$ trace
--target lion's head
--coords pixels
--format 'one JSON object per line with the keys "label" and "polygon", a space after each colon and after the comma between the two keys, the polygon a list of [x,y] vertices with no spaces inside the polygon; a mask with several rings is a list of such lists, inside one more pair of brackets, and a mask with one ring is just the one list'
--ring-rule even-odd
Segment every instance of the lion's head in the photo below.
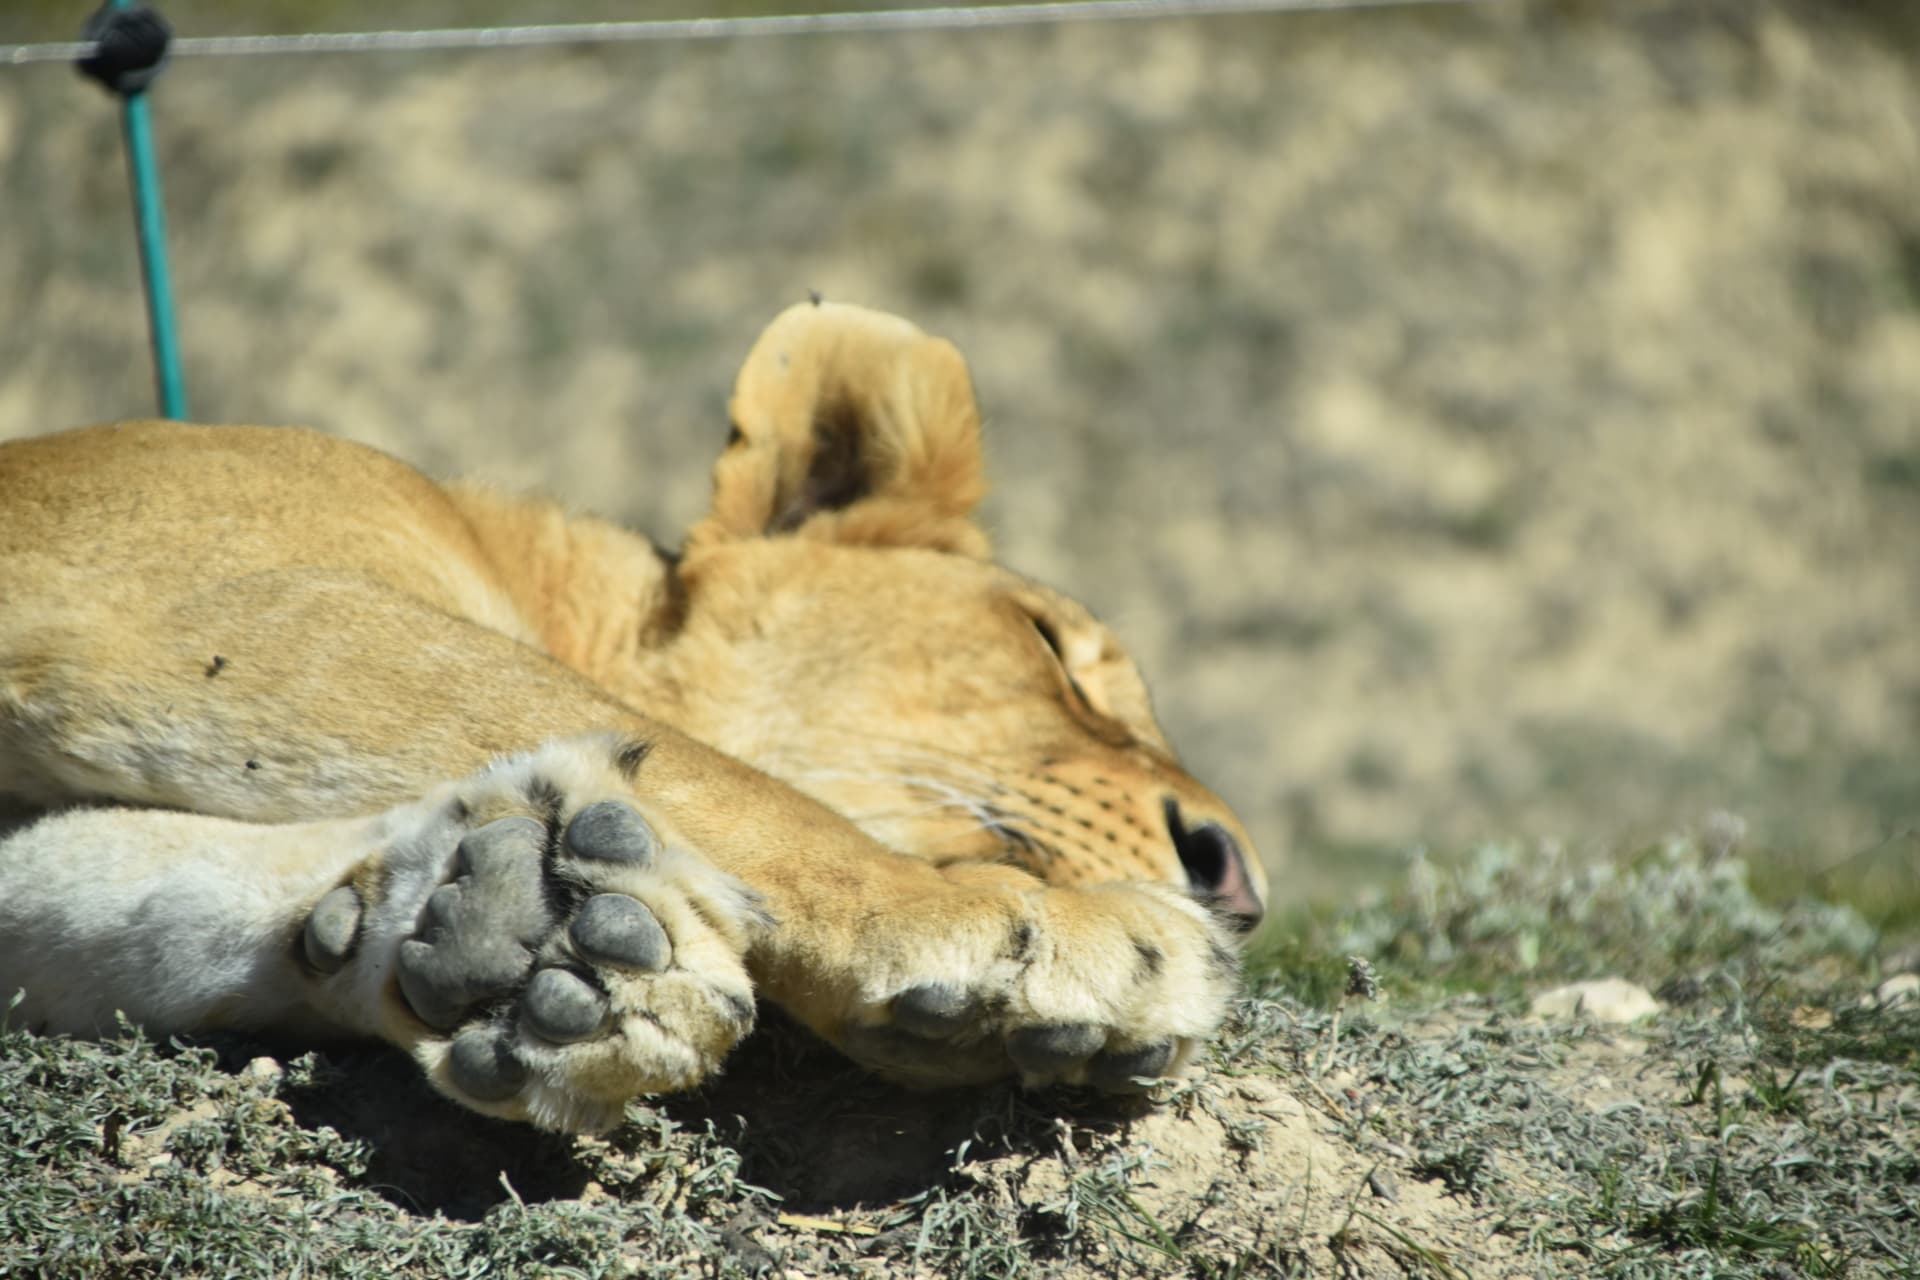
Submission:
{"label": "lion's head", "polygon": [[1145,878],[1186,885],[1252,925],[1264,909],[1265,874],[1240,824],[1222,802],[1183,770],[1155,720],[1140,673],[1114,636],[1075,601],[989,562],[987,538],[971,515],[984,490],[977,409],[965,362],[952,346],[897,318],[841,304],[800,304],[776,318],[747,357],[732,397],[733,435],[715,467],[712,511],[689,533],[679,568],[678,627],[653,657],[649,680],[665,718],[838,809],[886,844],[935,860],[1001,858],[1018,862],[1057,884]]}

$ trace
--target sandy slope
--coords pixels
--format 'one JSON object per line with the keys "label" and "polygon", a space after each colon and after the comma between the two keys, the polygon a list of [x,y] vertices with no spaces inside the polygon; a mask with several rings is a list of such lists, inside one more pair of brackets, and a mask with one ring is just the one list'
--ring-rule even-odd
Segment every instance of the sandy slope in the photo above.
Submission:
{"label": "sandy slope", "polygon": [[[1269,853],[1377,849],[1524,832],[1595,839],[1660,830],[1725,805],[1748,816],[1756,841],[1831,856],[1870,845],[1916,816],[1920,605],[1920,77],[1883,26],[1760,2],[1535,6],[1466,14],[1219,22],[951,37],[821,40],[603,52],[176,66],[158,110],[195,406],[207,418],[309,421],[391,447],[426,465],[550,488],[669,536],[699,510],[731,365],[765,316],[809,287],[911,313],[969,350],[991,419],[999,488],[990,516],[1011,561],[1090,597],[1142,654],[1177,742],[1246,812]],[[146,378],[113,124],[97,93],[58,68],[0,75],[0,435],[144,410]],[[1912,874],[1911,846],[1893,849],[1891,874]]]}

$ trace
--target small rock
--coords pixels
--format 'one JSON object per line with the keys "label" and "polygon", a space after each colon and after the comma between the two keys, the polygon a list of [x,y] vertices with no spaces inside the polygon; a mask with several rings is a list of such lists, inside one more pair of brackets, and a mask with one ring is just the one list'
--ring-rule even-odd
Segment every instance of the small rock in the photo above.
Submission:
{"label": "small rock", "polygon": [[774,1255],[756,1241],[745,1231],[729,1224],[720,1234],[721,1247],[729,1254],[736,1265],[750,1275],[759,1277],[777,1268],[778,1262]]}
{"label": "small rock", "polygon": [[1626,1024],[1661,1011],[1665,1007],[1642,986],[1620,978],[1606,978],[1575,983],[1549,990],[1534,997],[1530,1005],[1530,1013],[1539,1018],[1561,1018],[1584,1017],[1609,1024]]}
{"label": "small rock", "polygon": [[259,1056],[249,1061],[240,1074],[246,1080],[271,1092],[277,1086],[286,1073],[283,1065],[275,1058],[268,1056]]}
{"label": "small rock", "polygon": [[1398,1200],[1397,1178],[1389,1169],[1378,1168],[1368,1175],[1367,1183],[1370,1190],[1375,1197],[1391,1203]]}
{"label": "small rock", "polygon": [[1881,962],[1883,971],[1895,975],[1910,972],[1920,973],[1920,944],[1911,944],[1882,955]]}
{"label": "small rock", "polygon": [[1823,1030],[1831,1027],[1835,1021],[1833,1011],[1819,1006],[1799,1005],[1789,1014],[1789,1022],[1796,1028],[1807,1030]]}
{"label": "small rock", "polygon": [[1249,1105],[1249,1109],[1266,1119],[1278,1121],[1288,1121],[1304,1119],[1306,1115],[1304,1105],[1292,1094],[1270,1079],[1250,1075],[1236,1082],[1235,1090]]}
{"label": "small rock", "polygon": [[1912,1002],[1920,1002],[1920,973],[1907,972],[1894,975],[1883,981],[1863,1003],[1873,1007],[1887,1008]]}

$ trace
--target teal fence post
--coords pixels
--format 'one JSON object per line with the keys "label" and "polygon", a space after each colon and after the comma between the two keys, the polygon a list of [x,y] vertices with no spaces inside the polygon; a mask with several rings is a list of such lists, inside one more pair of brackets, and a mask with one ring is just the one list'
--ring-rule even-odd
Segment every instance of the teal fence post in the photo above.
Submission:
{"label": "teal fence post", "polygon": [[155,155],[147,89],[160,70],[171,34],[166,22],[149,7],[126,0],[109,0],[89,21],[82,38],[96,43],[96,51],[80,63],[81,69],[121,97],[123,135],[127,155],[159,405],[162,417],[184,419],[188,412],[169,273],[159,169]]}

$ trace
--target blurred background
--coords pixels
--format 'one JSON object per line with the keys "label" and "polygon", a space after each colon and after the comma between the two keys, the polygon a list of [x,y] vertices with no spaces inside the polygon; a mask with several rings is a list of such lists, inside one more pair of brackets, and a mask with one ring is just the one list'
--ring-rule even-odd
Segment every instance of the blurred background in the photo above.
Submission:
{"label": "blurred background", "polygon": [[[672,541],[703,507],[732,371],[762,322],[809,289],[905,313],[968,352],[987,417],[994,490],[986,515],[1005,561],[1084,597],[1137,652],[1188,762],[1242,811],[1288,895],[1334,895],[1387,878],[1413,854],[1494,839],[1616,850],[1732,812],[1770,873],[1849,896],[1881,915],[1920,895],[1920,7],[1903,0],[1514,0],[1475,7],[520,52],[176,61],[153,93],[192,409],[200,419],[308,423],[394,450],[426,468],[550,491]],[[115,110],[99,88],[59,66],[0,70],[0,437],[152,411],[151,377]],[[166,1],[180,35],[758,12],[764,5]],[[12,0],[0,12],[0,42],[75,37],[88,6]]]}

